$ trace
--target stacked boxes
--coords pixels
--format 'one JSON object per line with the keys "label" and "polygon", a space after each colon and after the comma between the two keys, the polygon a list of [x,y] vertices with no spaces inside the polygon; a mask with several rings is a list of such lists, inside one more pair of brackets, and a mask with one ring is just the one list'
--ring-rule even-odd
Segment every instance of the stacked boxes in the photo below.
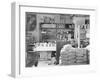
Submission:
{"label": "stacked boxes", "polygon": [[88,54],[86,49],[76,49],[76,64],[87,64],[88,62]]}
{"label": "stacked boxes", "polygon": [[74,48],[76,49],[73,48],[62,52],[61,53],[61,65],[68,65],[81,64],[88,64],[89,62],[88,56],[89,57],[86,49],[78,49]]}

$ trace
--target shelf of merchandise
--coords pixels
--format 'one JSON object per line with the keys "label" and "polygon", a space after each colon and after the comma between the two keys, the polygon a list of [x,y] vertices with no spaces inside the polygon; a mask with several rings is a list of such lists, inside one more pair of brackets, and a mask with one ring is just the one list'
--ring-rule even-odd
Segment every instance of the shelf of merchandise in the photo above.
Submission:
{"label": "shelf of merchandise", "polygon": [[[44,29],[45,30],[51,30],[49,29],[57,31],[56,32],[56,39],[51,39],[53,40],[48,39],[47,40],[47,41],[51,41],[54,40],[57,41],[58,40],[57,35],[58,35],[57,32],[58,30],[62,30],[59,32],[64,31],[65,32],[70,31],[74,31],[74,28],[70,28],[69,30],[69,28],[65,28],[66,23],[65,25],[65,23],[40,23],[40,32],[41,36],[42,34],[46,34],[46,32],[42,33],[41,31]],[[42,24],[53,24],[57,26],[53,28],[49,28],[51,27],[48,28],[44,27],[46,28],[41,27]],[[63,29],[62,27],[57,27],[60,25],[64,25]],[[69,25],[71,25],[70,23]],[[67,25],[68,25],[69,24],[67,24]],[[63,34],[62,33],[62,35],[63,35]]]}

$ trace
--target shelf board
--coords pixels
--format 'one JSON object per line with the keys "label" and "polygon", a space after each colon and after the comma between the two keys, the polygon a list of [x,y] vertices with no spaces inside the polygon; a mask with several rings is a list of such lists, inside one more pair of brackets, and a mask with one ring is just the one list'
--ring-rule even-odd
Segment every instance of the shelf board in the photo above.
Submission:
{"label": "shelf board", "polygon": [[39,28],[42,29],[58,29],[56,28]]}
{"label": "shelf board", "polygon": [[53,29],[60,30],[58,29],[70,30],[71,31],[75,29],[71,29],[61,28],[41,28],[41,30],[44,29]]}

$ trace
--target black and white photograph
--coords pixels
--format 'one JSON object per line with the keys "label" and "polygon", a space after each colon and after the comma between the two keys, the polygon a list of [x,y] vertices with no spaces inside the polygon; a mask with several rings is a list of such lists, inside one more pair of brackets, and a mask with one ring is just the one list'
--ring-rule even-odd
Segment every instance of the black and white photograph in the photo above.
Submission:
{"label": "black and white photograph", "polygon": [[44,5],[40,6],[36,6],[30,3],[29,4],[25,3],[13,3],[12,6],[12,24],[11,28],[12,32],[12,41],[11,66],[12,70],[11,71],[13,76],[17,77],[21,77],[26,76],[26,77],[33,76],[40,76],[45,75],[43,76],[54,75],[63,75],[72,74],[94,72],[96,68],[96,56],[98,56],[95,52],[97,48],[95,44],[97,39],[95,38],[96,28],[96,10],[95,8],[91,8],[66,6],[67,7],[59,6],[49,6]]}
{"label": "black and white photograph", "polygon": [[91,60],[90,59],[90,22],[90,15],[82,14],[72,14],[48,13],[29,12],[25,12],[25,49],[25,67],[27,68],[38,67],[59,66],[80,65],[89,65]]}

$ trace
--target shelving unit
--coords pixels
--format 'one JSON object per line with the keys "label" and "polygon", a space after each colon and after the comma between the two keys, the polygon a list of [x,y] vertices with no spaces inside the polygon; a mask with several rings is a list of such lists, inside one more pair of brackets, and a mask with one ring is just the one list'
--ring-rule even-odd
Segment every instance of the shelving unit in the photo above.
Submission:
{"label": "shelving unit", "polygon": [[85,25],[80,26],[80,42],[81,48],[84,47],[86,47],[89,43],[89,38],[86,37],[87,32],[87,28],[89,28],[89,25],[87,24],[83,24]]}
{"label": "shelving unit", "polygon": [[[70,24],[58,23],[52,23],[54,24],[50,23],[40,23],[40,30],[41,40],[39,41],[44,41],[45,38],[45,41],[49,41],[47,40],[52,41],[56,40],[54,41],[61,40],[66,40],[67,42],[68,38],[69,33],[70,34],[70,38],[74,38],[74,24]],[[47,27],[43,27],[43,25],[46,25]],[[46,40],[45,36],[46,37],[48,38]],[[51,35],[52,38],[50,38]],[[50,26],[51,24],[51,28]],[[48,27],[48,26],[49,26],[50,27]],[[53,26],[55,27],[52,27]],[[69,26],[70,26],[70,27],[69,28]]]}

